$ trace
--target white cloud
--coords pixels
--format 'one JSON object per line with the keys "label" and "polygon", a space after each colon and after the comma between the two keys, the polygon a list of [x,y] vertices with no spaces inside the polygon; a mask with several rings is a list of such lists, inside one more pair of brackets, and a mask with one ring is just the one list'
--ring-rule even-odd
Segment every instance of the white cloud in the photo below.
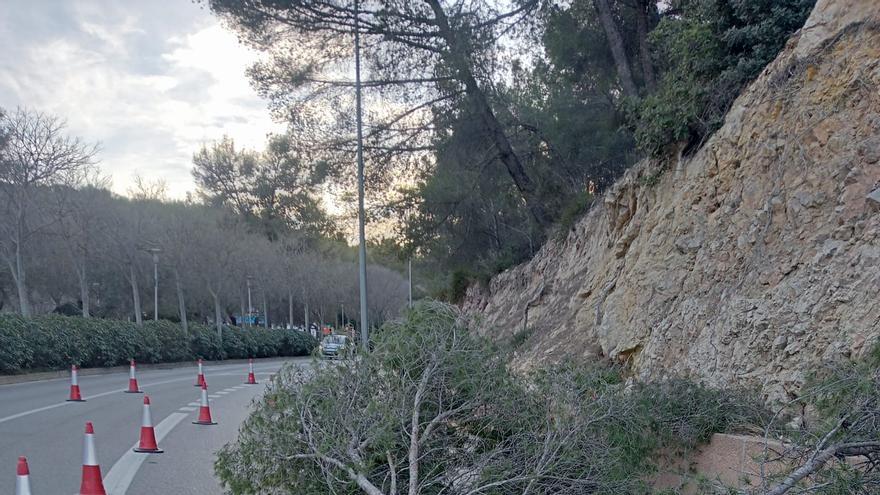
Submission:
{"label": "white cloud", "polygon": [[[121,9],[111,0],[98,0],[78,3],[66,18],[46,19],[54,10],[43,5],[44,12],[23,2],[14,7],[22,21],[6,22],[0,13],[0,44],[8,48],[0,51],[0,107],[27,106],[68,118],[70,132],[85,139],[102,142],[101,165],[105,173],[112,175],[114,191],[124,193],[130,186],[135,172],[150,180],[165,179],[172,197],[181,197],[194,188],[190,172],[192,152],[227,133],[243,146],[262,147],[268,132],[281,132],[284,127],[271,121],[265,103],[254,94],[243,72],[258,56],[238,43],[234,34],[224,30],[207,11],[195,8],[188,2],[167,2],[162,6],[137,2],[126,3],[127,9]],[[59,27],[52,31],[37,29],[50,19]]]}

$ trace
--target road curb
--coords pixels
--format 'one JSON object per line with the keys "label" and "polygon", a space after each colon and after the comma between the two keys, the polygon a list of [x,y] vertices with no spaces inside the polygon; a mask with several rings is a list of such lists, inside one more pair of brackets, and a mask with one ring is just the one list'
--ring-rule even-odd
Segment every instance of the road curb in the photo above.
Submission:
{"label": "road curb", "polygon": [[[29,382],[66,378],[70,376],[70,370],[53,371],[30,373],[15,375],[0,375],[0,385],[5,385]],[[79,377],[88,376],[107,375],[117,373],[128,373],[129,365],[121,366],[93,368],[78,368]],[[196,361],[183,361],[181,362],[159,363],[137,363],[138,370],[163,369],[178,368],[187,365],[196,368]],[[309,356],[293,356],[289,357],[255,358],[253,363],[262,363],[301,358]],[[206,365],[215,364],[247,364],[249,359],[230,359],[219,361],[203,361]]]}

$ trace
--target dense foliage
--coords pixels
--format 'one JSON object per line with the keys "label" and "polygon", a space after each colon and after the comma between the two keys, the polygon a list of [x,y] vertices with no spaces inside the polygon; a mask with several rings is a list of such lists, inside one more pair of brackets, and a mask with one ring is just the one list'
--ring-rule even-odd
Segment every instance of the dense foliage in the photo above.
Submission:
{"label": "dense foliage", "polygon": [[289,368],[280,373],[241,430],[237,442],[221,450],[215,468],[228,489],[237,494],[276,493],[367,493],[373,495],[404,492],[425,494],[506,493],[560,494],[603,493],[649,493],[646,478],[655,469],[659,450],[686,451],[707,440],[716,431],[734,431],[748,424],[761,424],[767,413],[744,395],[677,380],[627,386],[620,368],[567,364],[526,377],[509,372],[506,353],[474,332],[474,327],[453,308],[435,303],[422,303],[402,320],[388,324],[377,334],[374,352],[327,367],[317,363],[311,369]]}
{"label": "dense foliage", "polygon": [[175,362],[202,358],[212,360],[283,356],[300,356],[310,354],[317,343],[310,335],[296,330],[277,329],[224,327],[221,340],[215,329],[198,324],[190,324],[188,334],[177,324],[166,321],[149,321],[140,326],[132,322],[53,315],[25,317],[3,313],[0,317],[0,373],[16,373],[32,370],[66,369],[73,364],[85,367],[98,367],[124,365],[131,359],[144,363]]}
{"label": "dense foliage", "polygon": [[650,36],[653,57],[662,70],[662,78],[656,91],[648,94],[642,101],[631,103],[634,107],[630,117],[638,145],[645,152],[657,155],[674,143],[683,143],[686,148],[696,146],[721,125],[725,114],[742,89],[758,75],[768,63],[774,59],[792,33],[802,26],[816,0],[679,0],[670,7],[677,15],[664,16]]}
{"label": "dense foliage", "polygon": [[[718,128],[734,99],[781,50],[789,36],[802,25],[815,2],[811,0],[678,0],[666,3],[647,0],[576,0],[569,2],[547,2],[525,23],[518,44],[538,47],[525,54],[510,49],[509,77],[498,76],[486,82],[487,94],[528,175],[534,180],[538,197],[556,225],[550,229],[533,221],[502,163],[496,159],[498,151],[482,138],[480,120],[464,105],[438,119],[433,167],[419,179],[404,205],[414,210],[405,227],[406,248],[421,254],[429,270],[444,274],[434,294],[444,297],[455,293],[453,273],[471,273],[470,281],[480,280],[530,257],[554,229],[563,236],[599,193],[640,157],[650,156],[665,160],[676,153],[693,151]],[[602,18],[600,6],[607,6],[609,17]]]}

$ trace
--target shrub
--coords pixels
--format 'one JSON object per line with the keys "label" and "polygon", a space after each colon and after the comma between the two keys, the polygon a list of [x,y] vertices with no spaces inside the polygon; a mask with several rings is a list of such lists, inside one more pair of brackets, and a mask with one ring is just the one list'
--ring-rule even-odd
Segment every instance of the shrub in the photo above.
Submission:
{"label": "shrub", "polygon": [[582,191],[569,198],[563,207],[558,221],[557,234],[557,239],[564,239],[568,234],[575,224],[589,209],[595,200],[595,196],[586,191]]}
{"label": "shrub", "polygon": [[723,123],[724,116],[736,97],[778,54],[791,34],[803,25],[816,0],[680,0],[674,3],[681,15],[665,17],[650,35],[653,56],[664,71],[656,92],[639,101],[630,101],[624,107],[638,146],[651,155],[662,155],[675,142],[685,142],[688,148],[697,145]]}
{"label": "shrub", "polygon": [[466,293],[468,287],[473,279],[473,275],[469,272],[465,270],[455,270],[451,276],[448,292],[448,301],[456,304],[462,301]]}
{"label": "shrub", "polygon": [[132,358],[145,363],[174,362],[202,358],[212,360],[235,358],[309,355],[317,344],[311,336],[295,330],[225,327],[222,341],[213,327],[196,324],[189,325],[189,335],[185,334],[180,325],[165,320],[145,322],[141,327],[132,322],[94,318],[69,317],[55,314],[26,318],[12,314],[2,314],[0,318],[0,373],[7,374],[40,369],[67,369],[72,363],[84,367],[116,366],[125,364]]}
{"label": "shrub", "polygon": [[287,367],[278,375],[241,429],[237,441],[220,450],[214,469],[231,493],[391,493],[393,486],[420,486],[420,493],[530,493],[534,495],[649,493],[645,480],[654,470],[659,448],[691,447],[717,431],[731,430],[762,416],[760,407],[739,394],[713,389],[685,381],[664,381],[626,387],[622,367],[570,364],[523,376],[510,371],[504,350],[481,336],[455,307],[422,301],[401,320],[386,324],[375,335],[373,352],[328,367],[316,362],[313,368]]}

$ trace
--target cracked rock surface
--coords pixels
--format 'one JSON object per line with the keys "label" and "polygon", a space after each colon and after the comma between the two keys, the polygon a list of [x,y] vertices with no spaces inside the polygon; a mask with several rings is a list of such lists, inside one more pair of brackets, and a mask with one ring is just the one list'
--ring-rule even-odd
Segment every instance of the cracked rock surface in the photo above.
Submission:
{"label": "cracked rock surface", "polygon": [[805,26],[788,43],[784,51],[736,101],[723,126],[697,153],[667,165],[646,160],[629,170],[562,239],[549,241],[531,261],[493,277],[488,287],[472,286],[463,303],[464,310],[483,319],[495,338],[506,339],[522,329],[527,306],[529,337],[518,351],[513,366],[527,370],[567,358],[620,360],[627,363],[635,377],[689,376],[713,385],[740,385],[760,390],[769,402],[795,397],[809,371],[830,361],[864,355],[880,338],[880,14],[874,0],[820,0]]}

